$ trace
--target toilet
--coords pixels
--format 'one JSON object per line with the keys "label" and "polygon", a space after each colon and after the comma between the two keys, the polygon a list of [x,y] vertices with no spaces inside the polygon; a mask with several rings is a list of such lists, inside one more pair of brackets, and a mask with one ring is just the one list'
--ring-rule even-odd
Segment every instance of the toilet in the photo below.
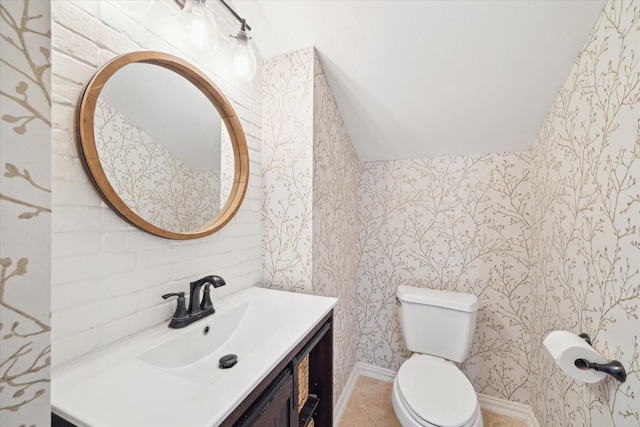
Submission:
{"label": "toilet", "polygon": [[399,317],[400,327],[408,350],[412,351],[412,356],[402,364],[394,381],[392,392],[392,401],[394,410],[403,427],[423,426],[446,427],[482,427],[482,418],[475,390],[468,379],[458,368],[455,362],[462,362],[468,356],[475,328],[478,304],[476,295],[399,285],[396,295],[399,303]]}

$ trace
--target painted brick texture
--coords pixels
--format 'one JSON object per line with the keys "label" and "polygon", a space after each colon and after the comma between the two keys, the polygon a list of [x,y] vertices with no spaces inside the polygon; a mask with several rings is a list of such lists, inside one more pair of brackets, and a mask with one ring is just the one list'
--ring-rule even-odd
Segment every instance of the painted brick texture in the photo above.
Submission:
{"label": "painted brick texture", "polygon": [[[262,276],[262,234],[261,213],[262,199],[260,134],[262,124],[261,69],[252,84],[236,82],[230,71],[232,44],[226,35],[236,31],[235,24],[223,15],[218,20],[220,40],[216,51],[201,53],[191,48],[184,38],[186,22],[173,2],[157,2],[143,15],[127,9],[124,2],[60,0],[52,3],[53,110],[52,149],[53,210],[52,279],[53,366],[58,366],[169,319],[176,303],[162,300],[161,294],[172,291],[188,290],[188,282],[207,274],[219,274],[227,280],[227,286],[211,292],[214,300],[258,283]],[[85,175],[77,155],[73,136],[75,105],[85,84],[101,65],[116,56],[136,50],[157,50],[181,57],[204,71],[229,98],[245,130],[251,163],[249,189],[238,214],[225,228],[211,236],[193,241],[171,241],[142,232],[122,220],[103,203]]]}

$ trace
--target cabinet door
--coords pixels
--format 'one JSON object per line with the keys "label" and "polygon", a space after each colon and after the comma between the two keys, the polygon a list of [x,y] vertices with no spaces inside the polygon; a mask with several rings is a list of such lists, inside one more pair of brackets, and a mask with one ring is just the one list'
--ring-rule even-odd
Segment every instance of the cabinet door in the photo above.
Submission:
{"label": "cabinet door", "polygon": [[293,394],[293,379],[291,363],[287,368],[279,374],[277,378],[269,385],[267,389],[258,399],[253,402],[252,406],[243,416],[238,422],[234,423],[234,427],[294,427],[297,423],[297,416],[294,417]]}
{"label": "cabinet door", "polygon": [[[256,420],[253,426],[258,427],[289,427],[294,426],[292,415],[293,399],[293,380],[290,375],[288,378],[272,399],[264,410]],[[295,421],[298,421],[296,416]]]}

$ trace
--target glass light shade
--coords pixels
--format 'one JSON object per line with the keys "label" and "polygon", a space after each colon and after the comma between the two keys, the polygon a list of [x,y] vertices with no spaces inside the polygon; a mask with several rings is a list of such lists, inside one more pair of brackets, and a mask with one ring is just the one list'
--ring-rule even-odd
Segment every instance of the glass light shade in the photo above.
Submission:
{"label": "glass light shade", "polygon": [[250,40],[244,31],[240,31],[237,37],[237,43],[236,52],[233,60],[235,72],[239,79],[245,82],[251,81],[255,75],[257,67],[255,54],[253,51]]}
{"label": "glass light shade", "polygon": [[187,6],[189,6],[189,16],[187,24],[187,29],[191,43],[198,49],[213,48],[217,47],[217,36],[218,32],[216,23],[211,14],[206,8],[205,3],[200,0],[190,0]]}

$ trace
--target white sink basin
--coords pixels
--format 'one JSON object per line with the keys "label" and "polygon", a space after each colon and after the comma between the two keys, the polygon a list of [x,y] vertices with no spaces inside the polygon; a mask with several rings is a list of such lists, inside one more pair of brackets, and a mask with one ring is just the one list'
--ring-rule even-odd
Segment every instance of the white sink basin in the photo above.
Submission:
{"label": "white sink basin", "polygon": [[[171,337],[165,342],[140,355],[138,359],[144,362],[163,368],[177,368],[186,366],[196,362],[218,351],[240,327],[241,323],[247,312],[249,302],[245,302],[223,313],[214,314],[201,320],[196,327],[185,329],[184,333]],[[249,327],[245,322],[244,327]]]}
{"label": "white sink basin", "polygon": [[[79,426],[117,425],[122,426],[172,426],[183,425],[193,427],[218,425],[251,391],[313,328],[335,305],[337,299],[256,288],[250,288],[213,303],[217,312],[182,329],[170,329],[164,324],[133,337],[125,342],[52,372],[52,411]],[[230,369],[220,369],[218,361],[225,354],[237,354],[238,363]]]}

